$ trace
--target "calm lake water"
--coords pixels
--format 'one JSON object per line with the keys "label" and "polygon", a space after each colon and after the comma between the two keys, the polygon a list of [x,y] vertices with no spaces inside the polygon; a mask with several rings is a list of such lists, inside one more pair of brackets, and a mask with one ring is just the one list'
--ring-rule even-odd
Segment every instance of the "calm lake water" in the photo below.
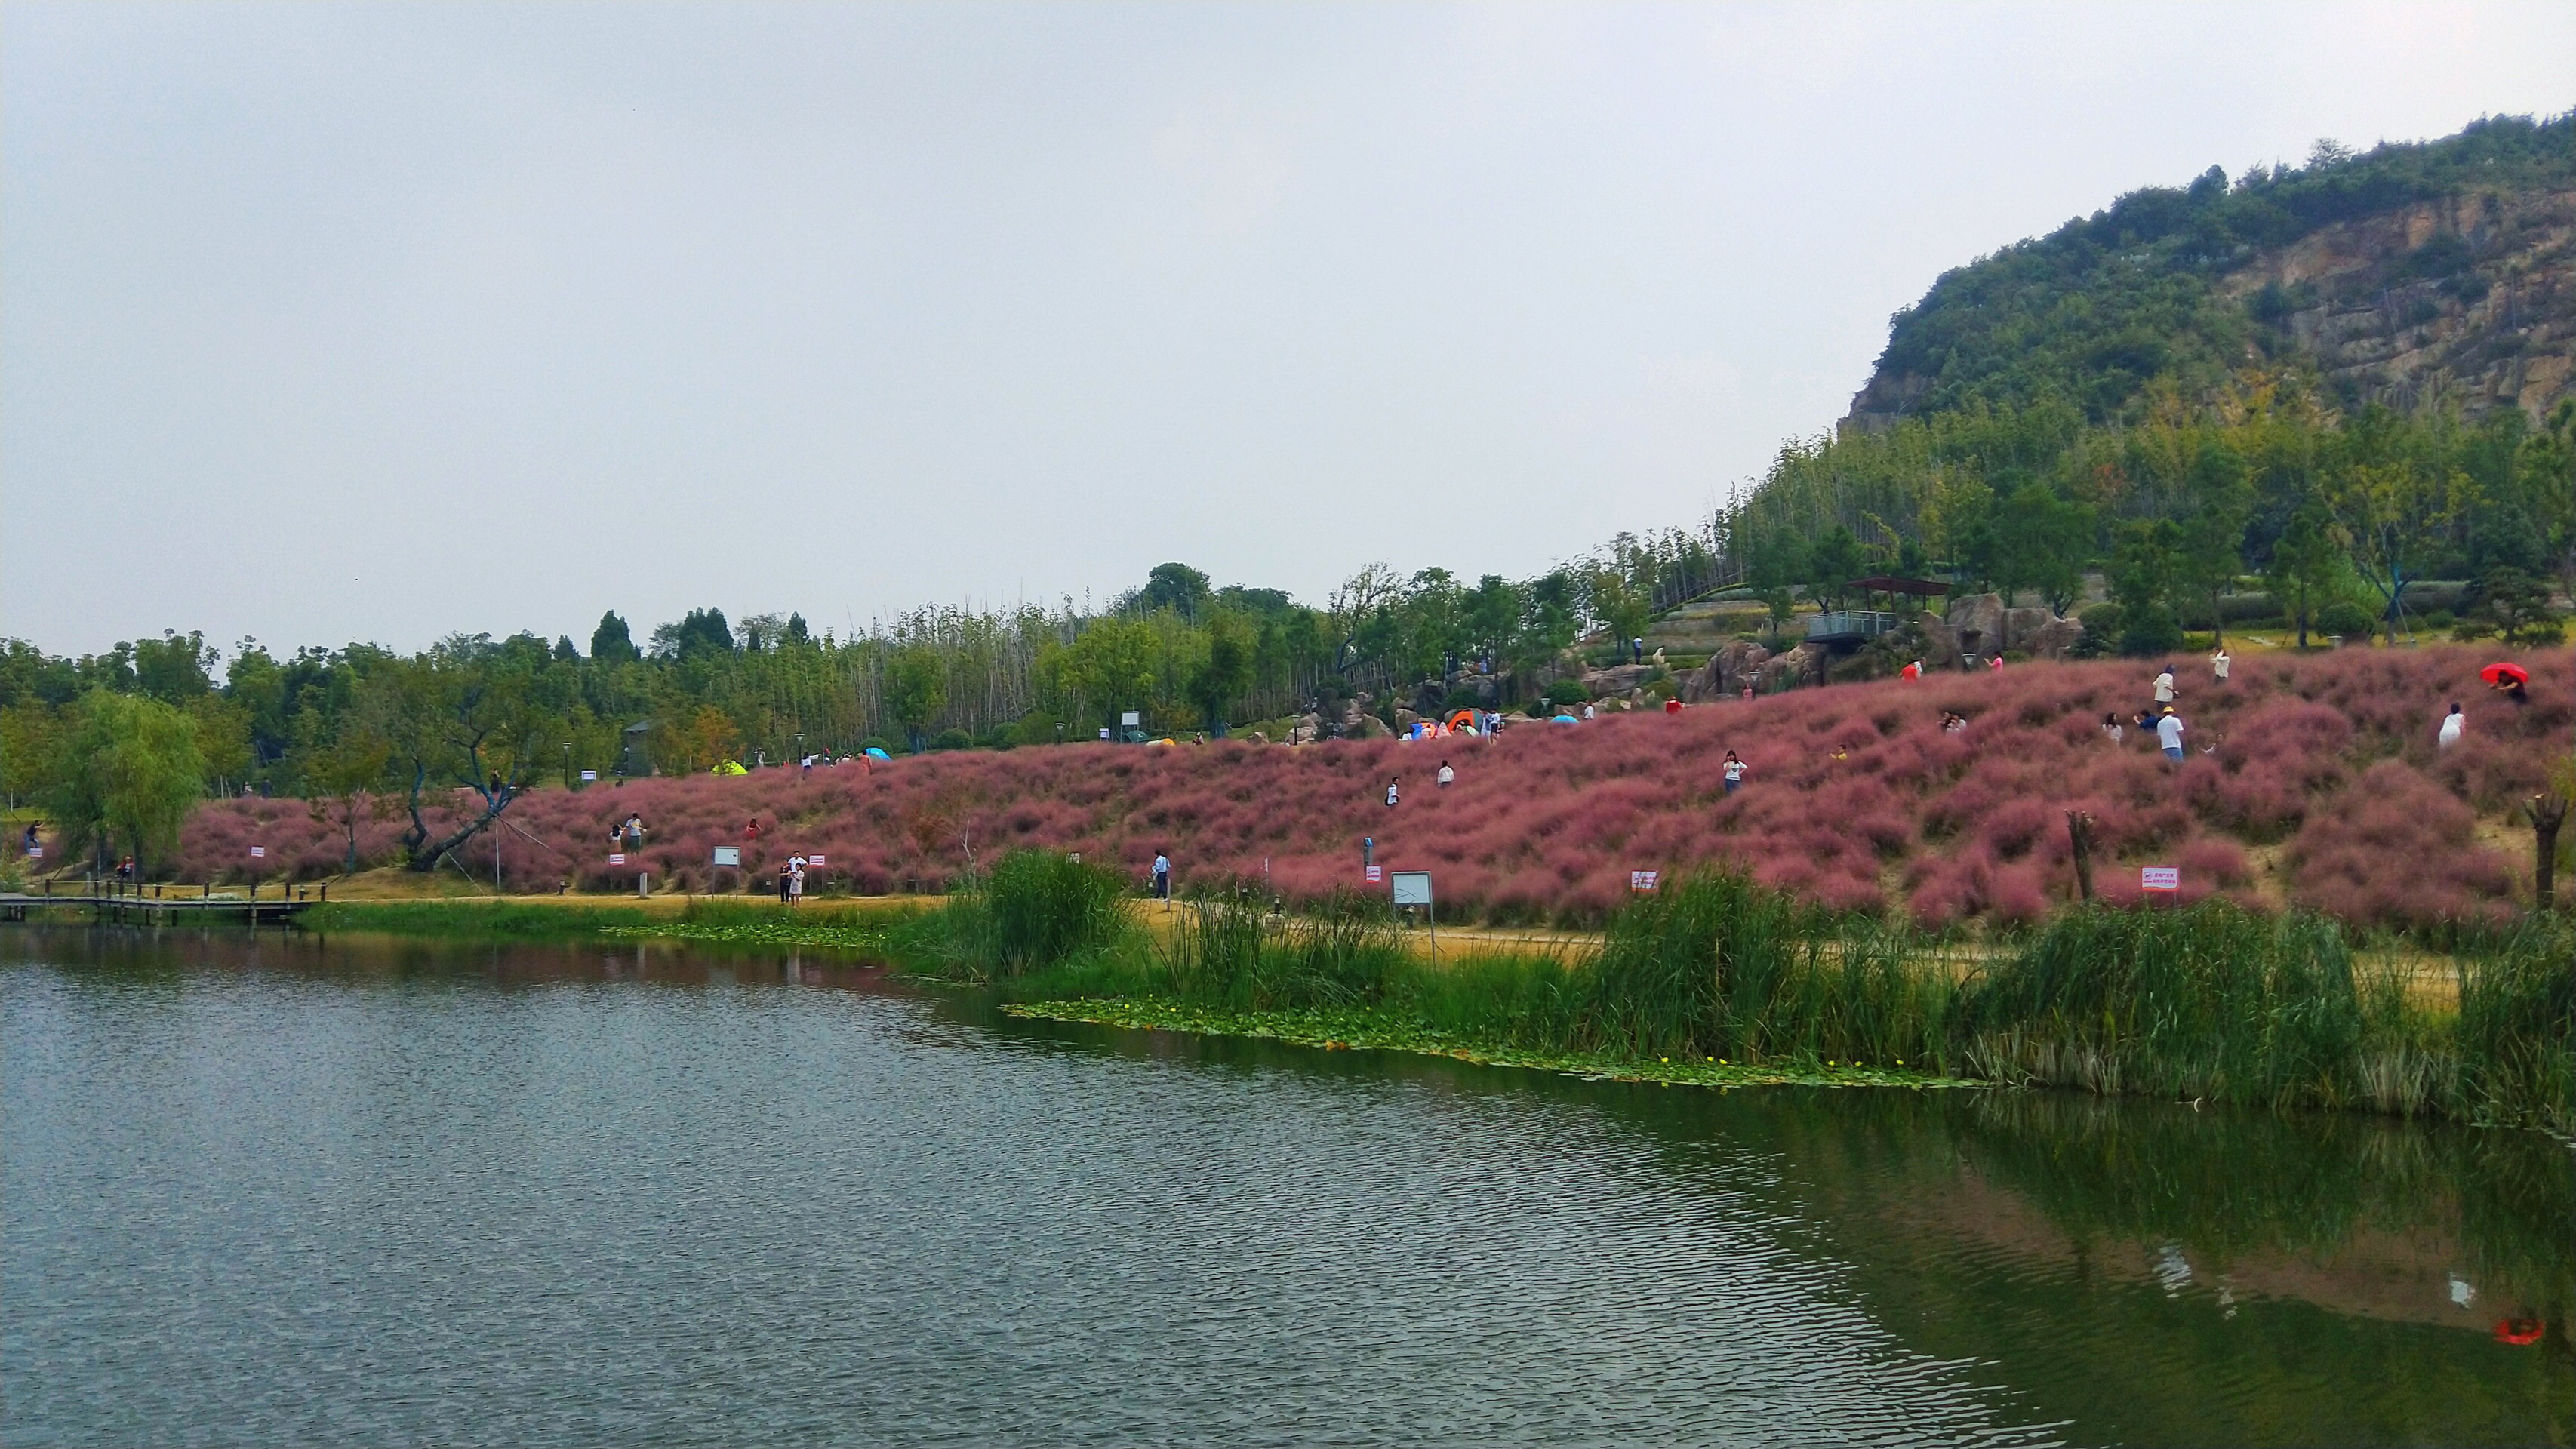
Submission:
{"label": "calm lake water", "polygon": [[7,1444],[560,1443],[2567,1443],[2576,1436],[2576,1165],[2541,1136],[2003,1093],[1700,1091],[1599,1083],[1408,1056],[1321,1052],[1021,1022],[836,961],[639,948],[477,948],[312,937],[0,931],[6,1178],[0,1185],[0,1436]]}

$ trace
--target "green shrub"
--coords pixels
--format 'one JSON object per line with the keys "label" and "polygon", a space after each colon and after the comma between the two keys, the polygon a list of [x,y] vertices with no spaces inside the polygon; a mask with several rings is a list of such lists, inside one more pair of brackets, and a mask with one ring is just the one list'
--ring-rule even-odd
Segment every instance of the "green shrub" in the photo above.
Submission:
{"label": "green shrub", "polygon": [[974,743],[972,736],[962,728],[952,727],[939,732],[931,742],[931,749],[941,751],[948,751],[971,748]]}
{"label": "green shrub", "polygon": [[2335,599],[2317,611],[2314,621],[2315,632],[2333,636],[2356,637],[2369,635],[2377,621],[2368,609],[2348,599]]}
{"label": "green shrub", "polygon": [[1578,705],[1586,702],[1591,698],[1588,689],[1580,680],[1564,679],[1550,684],[1543,697],[1545,703],[1555,706]]}
{"label": "green shrub", "polygon": [[925,958],[955,974],[970,977],[1017,977],[1056,968],[1082,957],[1108,952],[1135,928],[1123,902],[1130,893],[1129,882],[1116,870],[1051,852],[1022,850],[1003,855],[989,874],[972,883],[948,908],[924,917],[909,933],[896,936],[897,953]]}

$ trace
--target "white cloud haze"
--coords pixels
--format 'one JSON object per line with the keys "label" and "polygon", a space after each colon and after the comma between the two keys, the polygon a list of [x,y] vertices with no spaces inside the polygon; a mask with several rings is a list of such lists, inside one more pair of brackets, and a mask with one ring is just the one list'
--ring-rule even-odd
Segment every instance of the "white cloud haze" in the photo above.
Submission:
{"label": "white cloud haze", "polygon": [[0,629],[63,653],[173,627],[285,646],[364,639],[413,648],[453,630],[574,635],[615,607],[642,632],[695,606],[798,611],[835,630],[914,605],[1108,596],[1166,558],[1313,599],[1367,560],[1525,575],[1626,529],[1687,523],[1848,404],[1900,308],[1945,269],[2146,185],[2302,155],[2319,135],[2357,144],[2443,135],[2484,113],[2563,111],[2576,99],[2576,6],[2556,5],[1619,7],[1037,6],[7,7],[0,32]]}

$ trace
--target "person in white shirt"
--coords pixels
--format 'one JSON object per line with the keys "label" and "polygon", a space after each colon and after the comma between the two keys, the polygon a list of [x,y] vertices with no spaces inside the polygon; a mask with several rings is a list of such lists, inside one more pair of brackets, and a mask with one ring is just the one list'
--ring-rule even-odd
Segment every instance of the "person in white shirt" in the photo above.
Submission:
{"label": "person in white shirt", "polygon": [[2171,708],[2167,706],[2156,721],[2155,727],[2162,750],[2168,759],[2179,762],[2185,758],[2183,746],[2184,724]]}
{"label": "person in white shirt", "polygon": [[2172,668],[2169,664],[2162,667],[2154,682],[2154,703],[2160,706],[2171,706],[2176,700],[2176,683]]}
{"label": "person in white shirt", "polygon": [[1445,787],[1453,783],[1455,778],[1455,771],[1445,759],[1439,766],[1436,777],[1436,784],[1440,787]]}
{"label": "person in white shirt", "polygon": [[1391,778],[1385,793],[1385,802],[1388,807],[1392,808],[1397,806],[1399,802],[1399,783],[1397,779]]}
{"label": "person in white shirt", "polygon": [[1731,748],[1726,754],[1722,767],[1723,777],[1723,790],[1726,795],[1732,795],[1741,787],[1749,768]]}
{"label": "person in white shirt", "polygon": [[2223,685],[2230,680],[2231,658],[2222,644],[2213,655],[2211,661],[2216,682]]}
{"label": "person in white shirt", "polygon": [[2107,713],[2102,728],[2108,740],[2116,746],[2122,741],[2124,734],[2123,726],[2115,713]]}
{"label": "person in white shirt", "polygon": [[2439,747],[2445,749],[2457,744],[2462,737],[2464,730],[2464,716],[2460,704],[2453,702],[2450,706],[2449,712],[2440,726],[2437,738]]}

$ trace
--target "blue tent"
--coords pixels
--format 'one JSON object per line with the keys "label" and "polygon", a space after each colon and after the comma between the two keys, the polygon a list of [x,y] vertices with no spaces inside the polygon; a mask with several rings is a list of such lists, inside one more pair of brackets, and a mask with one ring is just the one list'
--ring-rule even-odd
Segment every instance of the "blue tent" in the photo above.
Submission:
{"label": "blue tent", "polygon": [[1576,724],[1580,722],[1576,717],[1568,714],[1560,714],[1552,718],[1551,723],[1560,724]]}
{"label": "blue tent", "polygon": [[885,750],[872,746],[865,749],[865,754],[871,759],[890,762],[890,757]]}

